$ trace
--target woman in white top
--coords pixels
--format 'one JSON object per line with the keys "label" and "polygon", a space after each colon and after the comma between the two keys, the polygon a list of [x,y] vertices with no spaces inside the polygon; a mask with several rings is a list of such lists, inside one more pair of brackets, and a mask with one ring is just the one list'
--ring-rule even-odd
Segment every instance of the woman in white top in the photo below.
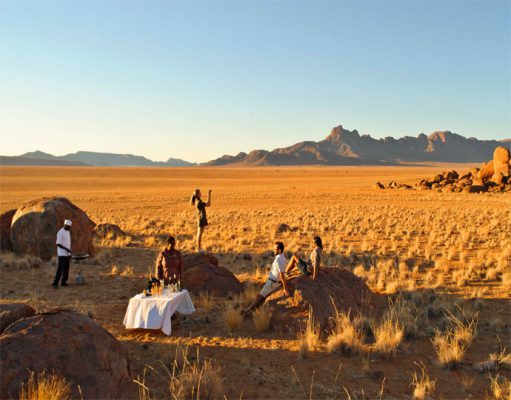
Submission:
{"label": "woman in white top", "polygon": [[296,266],[300,273],[306,276],[311,276],[312,274],[312,279],[315,280],[319,274],[319,272],[321,265],[322,252],[323,246],[321,238],[319,236],[315,236],[313,240],[314,242],[314,248],[310,254],[308,260],[306,261],[303,260],[294,255],[290,258],[289,262],[285,271],[285,274],[287,274]]}

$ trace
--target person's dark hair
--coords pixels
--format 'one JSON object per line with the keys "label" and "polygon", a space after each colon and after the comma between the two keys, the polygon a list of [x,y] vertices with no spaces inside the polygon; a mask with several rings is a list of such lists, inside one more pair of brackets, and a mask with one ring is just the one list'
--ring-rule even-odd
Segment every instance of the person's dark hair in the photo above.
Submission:
{"label": "person's dark hair", "polygon": [[195,189],[190,199],[190,205],[193,206],[194,206],[196,201],[197,201],[199,197],[198,198],[198,193],[201,191],[197,188],[198,189]]}
{"label": "person's dark hair", "polygon": [[276,241],[275,244],[280,251],[283,252],[284,250],[284,246],[283,242],[279,241]]}
{"label": "person's dark hair", "polygon": [[317,236],[315,236],[314,239],[315,244],[320,248],[323,249],[323,245],[321,237]]}
{"label": "person's dark hair", "polygon": [[169,245],[171,242],[175,242],[175,238],[173,236],[169,236],[166,241]]}

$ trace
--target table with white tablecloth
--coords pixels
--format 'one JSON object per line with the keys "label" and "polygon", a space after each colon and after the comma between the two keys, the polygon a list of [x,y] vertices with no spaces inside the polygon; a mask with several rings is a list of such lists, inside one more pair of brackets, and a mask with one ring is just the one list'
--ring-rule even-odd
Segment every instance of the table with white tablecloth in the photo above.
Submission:
{"label": "table with white tablecloth", "polygon": [[167,335],[171,335],[171,317],[176,312],[187,315],[193,313],[195,309],[190,296],[186,289],[181,291],[158,296],[147,296],[139,294],[130,299],[123,323],[127,329],[135,329],[139,328],[146,329],[160,329]]}

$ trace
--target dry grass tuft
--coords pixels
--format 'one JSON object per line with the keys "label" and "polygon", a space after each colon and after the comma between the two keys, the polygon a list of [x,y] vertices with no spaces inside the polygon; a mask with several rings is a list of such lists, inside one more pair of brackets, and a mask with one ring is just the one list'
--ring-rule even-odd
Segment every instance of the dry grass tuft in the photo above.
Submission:
{"label": "dry grass tuft", "polygon": [[452,313],[448,313],[447,317],[450,325],[444,333],[437,329],[435,333],[435,337],[432,340],[437,356],[439,362],[443,367],[450,368],[454,368],[460,363],[464,356],[467,349],[476,335],[477,325],[477,313],[472,319],[466,320],[465,318],[459,319],[455,317]]}
{"label": "dry grass tuft", "polygon": [[298,334],[298,343],[300,358],[307,358],[308,354],[312,351],[319,347],[320,343],[320,330],[318,325],[314,321],[312,309],[309,309],[309,314],[306,327],[303,331]]}
{"label": "dry grass tuft", "polygon": [[231,333],[232,333],[238,329],[241,325],[243,321],[243,317],[240,312],[239,310],[235,309],[232,305],[228,305],[224,313],[224,318],[227,328],[227,330]]}
{"label": "dry grass tuft", "polygon": [[254,325],[256,331],[260,333],[268,331],[270,327],[272,316],[272,309],[268,305],[264,304],[262,306],[256,309],[253,313],[252,317]]}
{"label": "dry grass tuft", "polygon": [[404,337],[404,331],[400,323],[389,316],[385,318],[373,328],[375,338],[375,342],[372,347],[374,351],[387,357],[394,356],[399,346],[402,342]]}
{"label": "dry grass tuft", "polygon": [[27,384],[23,383],[22,384],[19,396],[20,400],[65,400],[70,399],[71,387],[69,383],[63,378],[53,373],[48,376],[45,371],[43,371],[37,375],[32,371]]}
{"label": "dry grass tuft", "polygon": [[364,332],[358,328],[350,318],[350,313],[338,312],[336,309],[336,315],[332,320],[333,328],[331,333],[327,339],[327,349],[329,353],[338,352],[352,354],[358,354],[366,351],[365,341],[366,337]]}
{"label": "dry grass tuft", "polygon": [[427,397],[432,395],[435,389],[436,380],[431,380],[423,363],[422,362],[420,364],[416,364],[420,369],[420,375],[415,372],[413,373],[411,386],[413,389],[412,398],[415,400],[425,400]]}
{"label": "dry grass tuft", "polygon": [[507,400],[511,399],[511,381],[508,377],[498,374],[494,377],[490,377],[491,381],[490,386],[490,393],[493,399],[498,400]]}

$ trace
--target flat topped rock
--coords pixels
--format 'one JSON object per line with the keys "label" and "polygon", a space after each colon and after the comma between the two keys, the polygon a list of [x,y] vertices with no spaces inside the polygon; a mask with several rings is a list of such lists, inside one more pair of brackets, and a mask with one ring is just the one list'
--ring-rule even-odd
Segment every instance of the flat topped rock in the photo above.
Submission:
{"label": "flat topped rock", "polygon": [[27,318],[32,316],[35,314],[35,310],[30,306],[26,304],[22,303],[2,303],[0,306],[0,333],[4,332],[7,327],[13,323],[23,318]]}
{"label": "flat topped rock", "polygon": [[20,320],[9,326],[0,337],[0,368],[2,372],[0,376],[1,399],[18,398],[21,383],[28,380],[30,371],[53,371],[67,380],[72,388],[71,398],[80,398],[78,384],[85,399],[131,398],[137,391],[132,382],[128,353],[124,346],[107,331],[89,317],[71,311],[57,310],[52,312],[40,314]]}

